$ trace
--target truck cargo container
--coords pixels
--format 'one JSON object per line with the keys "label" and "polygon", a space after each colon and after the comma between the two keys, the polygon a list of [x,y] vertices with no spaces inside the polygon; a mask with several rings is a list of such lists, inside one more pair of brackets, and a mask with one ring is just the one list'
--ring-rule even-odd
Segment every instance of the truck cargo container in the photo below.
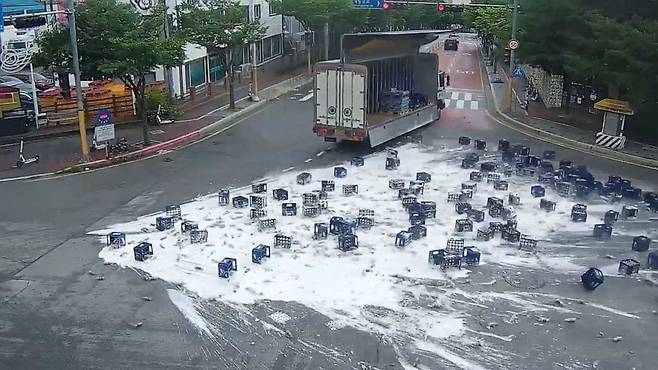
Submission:
{"label": "truck cargo container", "polygon": [[351,34],[343,35],[340,60],[320,62],[314,66],[314,87],[315,119],[313,131],[327,141],[353,141],[366,143],[374,147],[426,125],[439,119],[444,103],[440,96],[441,75],[438,70],[438,56],[435,52],[438,35],[444,31],[403,31],[397,32]]}

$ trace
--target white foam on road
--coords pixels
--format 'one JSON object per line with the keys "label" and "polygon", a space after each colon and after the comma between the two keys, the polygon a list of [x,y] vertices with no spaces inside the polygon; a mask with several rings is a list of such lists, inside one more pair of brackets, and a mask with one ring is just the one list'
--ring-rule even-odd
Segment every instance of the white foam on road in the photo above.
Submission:
{"label": "white foam on road", "polygon": [[211,335],[211,331],[208,324],[198,312],[193,299],[192,298],[177,290],[171,289],[167,289],[167,292],[170,299],[182,314],[201,332],[208,335]]}
{"label": "white foam on road", "polygon": [[[472,268],[441,270],[427,262],[429,250],[445,247],[447,239],[453,236],[455,220],[462,217],[454,212],[454,203],[446,203],[447,192],[459,189],[462,182],[468,181],[469,171],[447,160],[458,155],[461,149],[429,150],[411,144],[398,148],[401,168],[393,172],[384,170],[385,152],[368,156],[363,167],[348,167],[348,177],[333,178],[333,167],[309,170],[315,183],[304,185],[296,184],[296,173],[291,172],[264,179],[270,188],[284,188],[289,191],[290,201],[297,202],[299,215],[295,217],[281,217],[281,204],[266,193],[268,217],[276,218],[278,232],[294,238],[292,249],[272,248],[272,256],[261,264],[251,263],[251,249],[259,244],[273,245],[274,232],[259,232],[249,217],[249,210],[219,206],[215,195],[200,197],[181,206],[183,218],[194,221],[210,233],[206,244],[190,244],[188,236],[181,233],[179,222],[173,230],[161,232],[154,229],[155,214],[95,232],[103,240],[108,231],[128,231],[128,244],[120,248],[104,248],[99,256],[107,262],[145,271],[154,277],[180,285],[204,299],[215,299],[249,311],[248,305],[265,300],[299,302],[329,317],[337,326],[347,325],[393,337],[424,338],[432,341],[465,334],[465,312],[451,309],[450,297],[431,286],[466,276]],[[414,179],[418,171],[428,171],[434,176],[419,199],[436,201],[439,218],[427,220],[428,237],[402,248],[393,246],[396,233],[409,227],[408,215],[394,191],[388,188],[388,179]],[[564,249],[559,256],[518,251],[518,246],[505,244],[498,238],[485,242],[474,241],[474,232],[464,234],[468,245],[476,245],[482,253],[482,263],[537,268],[570,271],[578,267]],[[573,224],[568,217],[572,203],[557,199],[557,212],[545,213],[539,209],[539,200],[522,195],[525,203],[516,209],[520,231],[542,239],[547,237],[554,231],[576,231],[589,234],[596,219],[592,216],[587,223]],[[344,252],[338,251],[336,238],[332,235],[326,240],[312,239],[314,222],[328,222],[331,216],[356,217],[360,208],[374,209],[376,224],[371,230],[358,230],[360,246],[356,251]],[[336,192],[329,193],[329,209],[317,220],[301,217],[301,195],[319,188],[319,180],[332,179],[336,184]],[[490,184],[480,183],[471,204],[483,207],[490,195],[507,199],[508,191],[494,191]],[[178,308],[205,333],[211,330],[190,309],[191,304],[170,293]],[[226,279],[217,277],[217,263],[225,257],[237,258],[239,270]],[[153,243],[154,257],[144,262],[134,261],[132,248],[141,241]],[[510,178],[510,191],[528,195],[529,185]],[[359,184],[359,195],[343,197],[341,190],[344,184]],[[442,307],[441,311],[427,309],[419,300],[421,296],[430,298]],[[248,195],[249,187],[232,190],[232,196]],[[493,221],[488,215],[484,222]]]}
{"label": "white foam on road", "polygon": [[456,103],[456,108],[459,109],[463,109],[465,104],[465,101],[463,100],[458,100]]}

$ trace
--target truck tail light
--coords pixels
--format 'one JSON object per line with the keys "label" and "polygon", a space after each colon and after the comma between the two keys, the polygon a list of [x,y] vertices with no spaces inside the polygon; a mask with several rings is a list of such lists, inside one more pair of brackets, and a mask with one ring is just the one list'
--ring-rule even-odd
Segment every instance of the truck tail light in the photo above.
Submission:
{"label": "truck tail light", "polygon": [[327,132],[327,129],[325,128],[318,128],[316,131],[317,135],[320,136],[325,136]]}
{"label": "truck tail light", "polygon": [[361,138],[361,139],[365,137],[366,135],[365,130],[360,129],[356,129],[352,131],[352,136],[357,138]]}

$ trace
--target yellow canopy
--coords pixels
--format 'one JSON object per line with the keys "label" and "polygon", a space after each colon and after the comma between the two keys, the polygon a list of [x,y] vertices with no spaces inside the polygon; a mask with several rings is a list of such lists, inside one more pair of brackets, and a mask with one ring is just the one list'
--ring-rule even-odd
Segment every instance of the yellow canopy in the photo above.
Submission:
{"label": "yellow canopy", "polygon": [[606,98],[594,104],[594,108],[598,110],[606,111],[620,114],[629,116],[634,115],[634,110],[627,101],[623,101],[614,99]]}

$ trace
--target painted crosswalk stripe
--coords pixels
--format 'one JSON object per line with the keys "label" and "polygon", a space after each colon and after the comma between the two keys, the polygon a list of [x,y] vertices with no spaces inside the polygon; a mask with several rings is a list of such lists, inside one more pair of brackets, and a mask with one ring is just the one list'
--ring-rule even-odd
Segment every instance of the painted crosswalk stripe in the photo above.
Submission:
{"label": "painted crosswalk stripe", "polygon": [[470,102],[470,109],[473,110],[478,110],[478,101],[476,100]]}
{"label": "painted crosswalk stripe", "polygon": [[468,101],[472,100],[472,93],[465,93],[465,95],[464,100]]}
{"label": "painted crosswalk stripe", "polygon": [[456,104],[456,108],[459,109],[463,109],[464,107],[464,102],[465,104],[464,100],[458,100]]}
{"label": "painted crosswalk stripe", "polygon": [[451,99],[444,99],[445,106],[448,107],[450,106]]}
{"label": "painted crosswalk stripe", "polygon": [[452,100],[456,100],[459,99],[459,93],[457,92],[452,92],[451,98]]}
{"label": "painted crosswalk stripe", "polygon": [[304,102],[312,98],[314,94],[313,93],[312,91],[311,93],[310,93],[299,99],[300,102]]}

